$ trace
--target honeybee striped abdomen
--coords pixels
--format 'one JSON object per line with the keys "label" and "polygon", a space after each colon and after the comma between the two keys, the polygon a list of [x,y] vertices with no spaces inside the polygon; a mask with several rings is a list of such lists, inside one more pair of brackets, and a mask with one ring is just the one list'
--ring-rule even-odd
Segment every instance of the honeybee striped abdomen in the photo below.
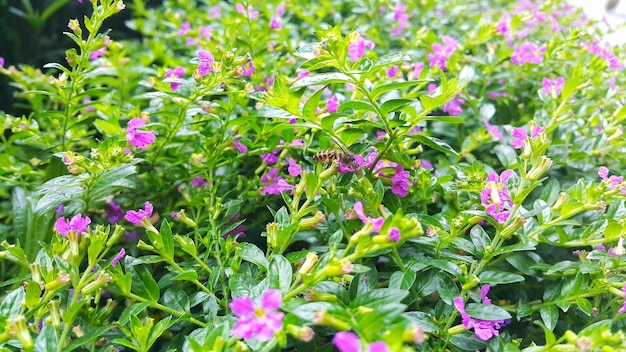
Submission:
{"label": "honeybee striped abdomen", "polygon": [[357,170],[358,166],[352,153],[330,149],[320,151],[313,156],[313,160],[317,162],[326,163],[331,163],[334,161],[338,161],[344,166],[349,168],[353,170]]}

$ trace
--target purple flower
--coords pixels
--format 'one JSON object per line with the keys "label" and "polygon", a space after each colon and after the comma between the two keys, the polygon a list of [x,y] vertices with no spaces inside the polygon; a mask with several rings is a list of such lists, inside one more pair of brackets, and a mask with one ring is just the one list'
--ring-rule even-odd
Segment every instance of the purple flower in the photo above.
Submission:
{"label": "purple flower", "polygon": [[271,165],[276,164],[279,160],[278,156],[273,153],[267,153],[265,154],[261,154],[260,156],[261,160],[265,162],[267,165]]}
{"label": "purple flower", "polygon": [[122,218],[124,214],[120,206],[115,203],[116,202],[111,202],[105,211],[108,218],[109,223],[113,224]]}
{"label": "purple flower", "polygon": [[114,267],[116,267],[117,263],[125,256],[125,250],[123,247],[119,252],[113,259],[111,262],[111,265]]}
{"label": "purple flower", "polygon": [[388,78],[392,78],[395,77],[399,70],[399,66],[397,65],[395,65],[388,69],[386,73]]}
{"label": "purple flower", "polygon": [[[179,66],[174,69],[168,68],[165,76],[168,77],[174,77],[176,78],[184,76],[185,72],[185,71],[184,67],[180,66]],[[175,91],[181,84],[182,83],[174,82],[170,82],[170,84],[172,91]]]}
{"label": "purple flower", "polygon": [[243,154],[247,153],[248,149],[240,140],[235,140],[234,139],[233,144],[238,151],[242,154]]}
{"label": "purple flower", "polygon": [[190,22],[186,21],[181,24],[181,28],[177,31],[178,36],[183,36],[191,29],[191,25]]}
{"label": "purple flower", "polygon": [[274,195],[278,195],[284,191],[293,191],[293,187],[286,182],[284,178],[277,176],[279,169],[275,168],[271,168],[266,175],[261,176],[261,182],[266,184],[261,188],[260,194],[262,195],[269,194]]}
{"label": "purple flower", "polygon": [[214,6],[210,8],[209,9],[209,13],[208,18],[211,19],[216,19],[220,18],[221,12],[221,8],[218,6]]}
{"label": "purple flower", "polygon": [[242,75],[245,76],[251,77],[252,73],[255,71],[255,67],[252,61],[249,61],[242,66],[243,70]]}
{"label": "purple flower", "polygon": [[613,175],[609,176],[609,169],[603,166],[599,168],[598,173],[599,177],[605,182],[609,184],[610,190],[614,189],[624,181],[624,177],[623,176],[619,176]]}
{"label": "purple flower", "polygon": [[562,90],[565,83],[565,79],[563,77],[559,77],[555,80],[554,81],[548,78],[544,77],[542,80],[542,87],[541,91],[546,94],[551,94],[554,90],[554,96],[558,96]]}
{"label": "purple flower", "polygon": [[348,53],[350,56],[350,60],[354,62],[358,60],[364,56],[366,48],[374,49],[375,45],[372,41],[364,39],[360,34],[356,34],[355,38],[351,40],[348,46]]}
{"label": "purple flower", "polygon": [[332,95],[327,101],[326,104],[326,108],[327,112],[332,113],[336,113],[338,109],[339,105],[339,104],[337,100],[337,96],[336,95]]}
{"label": "purple flower", "polygon": [[204,26],[199,28],[199,37],[202,38],[209,40],[211,39],[212,34],[212,30],[210,26],[208,25]]}
{"label": "purple flower", "polygon": [[412,183],[409,181],[410,173],[409,171],[404,171],[401,165],[396,166],[396,173],[392,179],[392,186],[391,188],[392,192],[402,198],[406,197],[408,190]]}
{"label": "purple flower", "polygon": [[366,225],[371,224],[373,232],[378,232],[382,226],[384,222],[384,218],[382,217],[375,218],[369,217],[365,215],[364,210],[362,203],[359,201],[354,204],[353,209],[361,221]]}
{"label": "purple flower", "polygon": [[[525,146],[528,139],[528,134],[524,128],[514,128],[512,133],[513,141],[511,141],[511,145],[516,149],[521,149]],[[529,137],[533,140],[536,140],[540,134],[545,134],[545,129],[539,125],[535,125],[531,131],[531,136]]]}
{"label": "purple flower", "polygon": [[618,311],[620,314],[626,312],[626,284],[625,284],[622,289],[623,294],[624,298],[624,303],[622,307]]}
{"label": "purple flower", "polygon": [[210,52],[202,50],[198,52],[199,65],[198,63],[198,73],[200,76],[204,76],[211,72],[213,68],[214,61],[214,57],[211,52]]}
{"label": "purple flower", "polygon": [[77,214],[67,221],[65,217],[61,217],[56,221],[54,226],[56,231],[63,236],[66,237],[69,232],[72,231],[79,235],[88,231],[88,226],[91,222],[91,219],[88,217],[84,217],[80,214]]}
{"label": "purple flower", "polygon": [[146,209],[138,209],[137,211],[131,210],[126,212],[125,219],[135,225],[142,224],[143,219],[148,219],[152,216],[153,208],[152,204],[147,200],[144,205]]}
{"label": "purple flower", "polygon": [[486,208],[487,213],[495,219],[500,224],[505,223],[510,214],[510,210],[514,204],[508,190],[506,183],[513,174],[513,170],[504,170],[499,177],[495,172],[489,174],[487,180],[487,185],[480,195],[482,205]]}
{"label": "purple flower", "polygon": [[208,184],[207,180],[205,178],[201,177],[197,177],[190,180],[190,184],[196,189],[202,188],[203,187]]}
{"label": "purple flower", "polygon": [[400,232],[398,228],[396,227],[392,227],[389,231],[389,239],[393,242],[398,242],[400,239]]}
{"label": "purple flower", "polygon": [[418,62],[413,65],[413,70],[407,75],[408,77],[408,79],[419,79],[422,71],[425,66],[426,65],[422,62]]}
{"label": "purple flower", "polygon": [[458,42],[454,38],[450,36],[444,35],[442,38],[443,45],[439,43],[432,44],[433,53],[426,56],[426,58],[430,61],[429,64],[432,67],[438,67],[442,70],[445,70],[447,60],[458,47]]}
{"label": "purple flower", "polygon": [[60,213],[64,210],[65,206],[62,204],[58,205],[55,209],[55,213],[54,211],[55,215],[61,214]]}
{"label": "purple flower", "polygon": [[127,129],[126,139],[131,145],[144,150],[155,141],[155,133],[152,131],[139,131],[138,128],[145,126],[145,121],[141,118],[134,118],[129,121]]}
{"label": "purple flower", "polygon": [[488,121],[486,120],[485,119],[484,124],[488,132],[491,133],[492,137],[500,141],[503,141],[503,136],[500,131],[499,127],[496,125],[490,125]]}
{"label": "purple flower", "polygon": [[522,65],[527,63],[540,64],[543,60],[543,55],[546,49],[546,46],[537,47],[537,45],[531,42],[525,41],[520,46],[516,45],[514,47],[514,52],[511,58],[511,63]]}
{"label": "purple flower", "polygon": [[4,67],[5,63],[5,59],[2,57],[0,57],[0,68],[3,67]]}
{"label": "purple flower", "polygon": [[234,325],[232,331],[232,335],[239,338],[243,338],[247,340],[254,338],[259,341],[267,341],[271,340],[276,331],[282,330],[284,313],[275,311],[281,306],[282,295],[280,291],[276,289],[270,289],[262,294],[259,306],[256,306],[251,298],[247,297],[239,297],[234,299],[229,305],[233,313],[238,319]]}
{"label": "purple flower", "polygon": [[466,102],[462,99],[454,97],[444,105],[443,110],[443,111],[448,113],[451,116],[455,116],[460,114],[464,112],[460,106]]}
{"label": "purple flower", "polygon": [[[499,329],[507,324],[505,320],[484,320],[472,317],[468,315],[465,309],[464,301],[462,297],[456,297],[454,300],[454,304],[456,308],[460,313],[462,318],[462,322],[466,329],[474,329],[475,336],[485,342],[495,336],[499,336]],[[490,300],[486,298],[486,294],[489,290],[490,286],[485,284],[481,289],[481,296],[484,304],[491,304]]]}
{"label": "purple flower", "polygon": [[501,17],[499,21],[495,26],[497,33],[504,35],[510,30],[509,25],[511,19],[511,15],[508,13],[504,13]]}
{"label": "purple flower", "polygon": [[297,162],[293,159],[289,159],[288,164],[289,164],[288,169],[289,174],[293,177],[296,177],[301,175],[302,171],[302,167],[296,163]]}
{"label": "purple flower", "polygon": [[280,30],[282,27],[280,23],[280,17],[278,16],[272,16],[270,22],[270,29]]}

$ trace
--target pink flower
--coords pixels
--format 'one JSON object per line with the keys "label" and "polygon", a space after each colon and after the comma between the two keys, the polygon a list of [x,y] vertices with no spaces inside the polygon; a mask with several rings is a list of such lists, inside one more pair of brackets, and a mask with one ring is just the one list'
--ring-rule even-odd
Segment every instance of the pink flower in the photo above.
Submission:
{"label": "pink flower", "polygon": [[296,177],[301,175],[302,171],[302,167],[296,163],[297,162],[293,159],[289,159],[288,164],[289,164],[288,169],[289,174],[293,177]]}
{"label": "pink flower", "polygon": [[410,15],[404,11],[406,11],[406,6],[400,2],[396,4],[394,11],[394,18],[397,22],[397,26],[393,30],[390,37],[395,37],[401,35],[405,29],[411,26],[408,20]]}
{"label": "pink flower", "polygon": [[123,247],[113,259],[111,262],[111,265],[114,267],[116,267],[117,263],[125,256],[125,250]]}
{"label": "pink flower", "polygon": [[120,206],[115,203],[116,202],[111,202],[105,211],[108,218],[109,223],[113,224],[122,218],[124,214]]}
{"label": "pink flower", "polygon": [[[523,128],[514,128],[512,133],[513,141],[511,141],[511,145],[516,149],[522,149],[526,145],[528,138],[527,131]],[[545,129],[538,125],[533,127],[530,138],[533,140],[536,140],[540,134],[545,134]]]}
{"label": "pink flower", "polygon": [[613,175],[609,176],[609,169],[603,166],[599,168],[598,173],[599,176],[602,180],[603,181],[609,185],[609,190],[613,190],[618,186],[624,181],[624,177],[623,176],[619,176]]}
{"label": "pink flower", "polygon": [[531,42],[525,41],[520,46],[516,45],[514,47],[514,52],[511,58],[511,63],[522,65],[527,63],[540,64],[543,60],[543,55],[546,49],[546,46],[537,47],[537,45]]}
{"label": "pink flower", "polygon": [[372,41],[366,40],[359,34],[357,34],[356,38],[349,43],[348,48],[348,53],[350,56],[350,60],[354,62],[358,60],[364,56],[366,47],[370,49],[370,50],[374,49],[375,45]]}
{"label": "pink flower", "polygon": [[[462,318],[462,322],[466,329],[474,329],[475,336],[485,342],[495,336],[499,335],[498,329],[508,324],[505,320],[483,320],[469,316],[466,311],[463,298],[459,296],[454,299],[454,304],[456,308],[460,313]],[[491,304],[491,301],[486,296],[490,286],[485,284],[481,289],[481,295],[484,304]]]}
{"label": "pink flower", "polygon": [[514,204],[508,190],[506,183],[513,174],[513,170],[504,170],[499,177],[495,172],[489,174],[487,178],[487,185],[480,195],[482,205],[486,208],[487,213],[494,218],[497,222],[501,224],[506,222],[510,214],[510,210]]}
{"label": "pink flower", "polygon": [[0,57],[0,68],[3,67],[4,67],[5,63],[5,59],[2,57]]}
{"label": "pink flower", "polygon": [[199,37],[202,38],[207,39],[211,39],[212,34],[212,30],[210,26],[208,25],[204,26],[199,28]]}
{"label": "pink flower", "polygon": [[63,236],[66,237],[69,232],[72,231],[79,235],[88,231],[88,226],[91,222],[91,219],[88,217],[84,217],[80,214],[77,214],[70,219],[66,220],[65,217],[61,217],[56,221],[54,226],[56,231]]}
{"label": "pink flower", "polygon": [[131,210],[126,212],[125,219],[135,225],[143,224],[144,219],[148,219],[152,216],[153,208],[152,204],[147,200],[144,205],[146,209],[138,209],[137,211]]}
{"label": "pink flower", "polygon": [[392,179],[392,186],[391,188],[392,192],[402,198],[406,197],[408,190],[412,183],[409,181],[410,173],[409,171],[404,171],[401,165],[396,166],[396,173]]}
{"label": "pink flower", "polygon": [[211,19],[216,19],[220,18],[221,12],[221,8],[218,6],[214,6],[210,8],[209,9],[209,13],[208,18]]}
{"label": "pink flower", "polygon": [[277,176],[279,169],[275,168],[271,168],[266,175],[261,176],[261,182],[266,184],[261,188],[260,193],[262,195],[269,194],[274,195],[278,195],[284,191],[293,191],[293,187],[286,182],[284,178]]}
{"label": "pink flower", "polygon": [[422,71],[425,66],[426,65],[422,62],[418,62],[413,65],[413,69],[408,75],[408,79],[419,79]]}
{"label": "pink flower", "polygon": [[126,138],[129,143],[133,146],[144,150],[155,141],[155,135],[154,131],[139,131],[138,129],[146,124],[144,120],[140,118],[132,118],[128,124]]}
{"label": "pink flower", "polygon": [[103,47],[103,48],[96,50],[92,51],[90,55],[90,60],[94,60],[102,56],[106,53],[107,49],[107,47]]}
{"label": "pink flower", "polygon": [[276,289],[270,289],[262,294],[259,306],[255,305],[252,299],[248,297],[239,297],[234,299],[229,305],[233,313],[238,319],[234,325],[232,331],[232,335],[239,338],[243,338],[247,340],[254,338],[259,341],[267,341],[271,340],[276,331],[282,330],[282,320],[284,317],[284,313],[275,311],[281,306],[282,295],[280,291]]}
{"label": "pink flower", "polygon": [[241,14],[246,14],[249,19],[254,20],[258,18],[259,16],[259,12],[254,10],[253,6],[252,5],[248,5],[247,11],[245,10],[243,5],[241,4],[237,4],[236,7],[236,11]]}
{"label": "pink flower", "polygon": [[495,26],[497,33],[504,35],[510,30],[509,25],[511,19],[511,15],[508,13],[504,13],[501,17],[499,21]]}
{"label": "pink flower", "polygon": [[327,101],[326,104],[326,108],[327,112],[332,113],[336,113],[338,109],[339,105],[336,95],[332,95]]}
{"label": "pink flower", "polygon": [[365,215],[364,210],[362,203],[359,201],[354,204],[353,209],[357,215],[364,225],[368,225],[368,224],[372,225],[372,232],[378,232],[382,226],[384,222],[384,218],[382,217],[375,218],[369,217]]}
{"label": "pink flower", "polygon": [[558,96],[562,90],[565,83],[565,79],[563,77],[559,77],[555,80],[554,81],[548,78],[544,77],[542,80],[542,87],[541,91],[546,94],[550,94],[554,91],[555,96]]}
{"label": "pink flower", "polygon": [[430,61],[429,65],[432,67],[438,67],[442,70],[445,70],[447,60],[458,47],[458,42],[454,38],[450,36],[444,35],[442,38],[443,45],[439,43],[432,44],[433,53],[426,56],[426,58]]}
{"label": "pink flower", "polygon": [[486,120],[485,119],[484,124],[488,132],[491,133],[492,137],[500,141],[503,141],[503,136],[500,131],[499,127],[496,125],[490,125],[488,121]]}
{"label": "pink flower", "polygon": [[198,53],[199,64],[198,67],[198,73],[200,76],[204,76],[211,72],[213,68],[214,58],[214,57],[211,52],[201,50]]}
{"label": "pink flower", "polygon": [[[363,351],[358,337],[355,333],[351,332],[340,331],[335,334],[332,341],[336,348],[341,352],[359,352]],[[384,342],[378,341],[372,343],[368,345],[365,351],[370,352],[390,352],[388,345]]]}
{"label": "pink flower", "polygon": [[[168,77],[174,77],[176,78],[184,76],[185,72],[185,71],[184,67],[180,66],[179,66],[174,69],[168,68],[165,76]],[[174,82],[170,82],[170,84],[172,91],[175,91],[181,84],[182,83]]]}

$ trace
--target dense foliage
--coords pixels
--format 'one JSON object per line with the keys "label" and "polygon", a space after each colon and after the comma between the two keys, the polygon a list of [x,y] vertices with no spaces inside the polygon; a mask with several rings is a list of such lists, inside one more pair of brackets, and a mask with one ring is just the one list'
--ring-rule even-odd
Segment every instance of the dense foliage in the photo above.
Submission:
{"label": "dense foliage", "polygon": [[[626,291],[623,238],[626,224],[624,165],[624,51],[601,42],[600,27],[560,1],[338,1],[233,2],[166,0],[158,7],[148,9],[142,1],[82,0],[91,15],[69,20],[67,36],[75,43],[61,63],[49,63],[43,69],[0,60],[0,70],[19,91],[17,99],[32,112],[24,117],[0,113],[3,129],[0,158],[1,280],[0,345],[3,350],[270,351],[390,351],[471,350],[516,351],[625,350],[624,321]],[[106,26],[121,11],[133,11],[127,25],[143,39],[119,41]]]}

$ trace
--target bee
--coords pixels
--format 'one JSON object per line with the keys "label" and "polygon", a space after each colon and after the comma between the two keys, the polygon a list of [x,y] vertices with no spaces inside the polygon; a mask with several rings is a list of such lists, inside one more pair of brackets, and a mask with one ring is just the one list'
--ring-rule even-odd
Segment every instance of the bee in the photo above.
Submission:
{"label": "bee", "polygon": [[344,166],[349,168],[354,171],[358,169],[358,165],[355,159],[354,154],[348,151],[342,151],[330,149],[320,151],[313,156],[313,160],[317,162],[324,163],[330,163],[334,161],[338,161]]}

